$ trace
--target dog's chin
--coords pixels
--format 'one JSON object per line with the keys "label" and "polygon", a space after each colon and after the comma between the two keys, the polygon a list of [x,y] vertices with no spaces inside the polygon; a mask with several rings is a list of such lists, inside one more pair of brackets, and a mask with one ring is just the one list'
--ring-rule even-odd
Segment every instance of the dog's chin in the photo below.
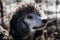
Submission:
{"label": "dog's chin", "polygon": [[34,27],[29,31],[34,32],[39,30],[43,30],[41,29],[46,25],[43,25],[38,27]]}
{"label": "dog's chin", "polygon": [[38,27],[33,27],[34,30],[36,30],[44,27],[46,25],[44,24]]}

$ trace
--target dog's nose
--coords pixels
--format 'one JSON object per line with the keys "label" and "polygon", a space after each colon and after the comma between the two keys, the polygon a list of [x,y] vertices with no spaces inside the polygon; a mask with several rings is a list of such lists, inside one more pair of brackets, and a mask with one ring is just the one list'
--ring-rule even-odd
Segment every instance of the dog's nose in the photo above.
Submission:
{"label": "dog's nose", "polygon": [[43,19],[42,22],[45,23],[47,22],[47,19]]}

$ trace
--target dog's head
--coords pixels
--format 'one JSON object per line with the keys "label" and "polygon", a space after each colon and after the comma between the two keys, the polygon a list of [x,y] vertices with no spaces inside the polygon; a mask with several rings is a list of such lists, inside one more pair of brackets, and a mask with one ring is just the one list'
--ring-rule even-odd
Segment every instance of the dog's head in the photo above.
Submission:
{"label": "dog's head", "polygon": [[[13,34],[18,35],[17,37],[19,38],[20,36],[23,36],[26,35],[30,33],[30,31],[37,29],[43,26],[43,25],[45,25],[46,22],[47,22],[47,18],[44,13],[40,10],[41,12],[38,11],[35,7],[36,7],[30,4],[29,6],[28,4],[22,5],[21,9],[20,6],[13,16],[10,23],[10,27],[11,27],[11,32],[13,36]],[[19,36],[19,35],[21,35]],[[14,31],[14,32],[13,32]],[[18,37],[19,36],[19,37]]]}

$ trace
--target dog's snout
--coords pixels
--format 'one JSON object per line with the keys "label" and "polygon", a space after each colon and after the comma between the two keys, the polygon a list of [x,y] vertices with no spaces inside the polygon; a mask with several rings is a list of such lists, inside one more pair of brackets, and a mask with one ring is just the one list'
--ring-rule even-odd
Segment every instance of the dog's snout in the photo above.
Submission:
{"label": "dog's snout", "polygon": [[47,22],[47,19],[43,19],[42,22],[45,23]]}

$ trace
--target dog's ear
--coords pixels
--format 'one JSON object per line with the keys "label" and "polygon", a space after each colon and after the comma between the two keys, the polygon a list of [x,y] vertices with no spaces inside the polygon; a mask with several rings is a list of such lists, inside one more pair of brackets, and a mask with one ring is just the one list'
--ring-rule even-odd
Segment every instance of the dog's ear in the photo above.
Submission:
{"label": "dog's ear", "polygon": [[10,33],[13,37],[14,38],[20,39],[18,38],[20,37],[22,38],[30,33],[28,32],[30,31],[28,26],[27,23],[24,22],[24,20],[22,20],[17,16],[18,17],[14,16],[16,17],[13,16],[10,22]]}

